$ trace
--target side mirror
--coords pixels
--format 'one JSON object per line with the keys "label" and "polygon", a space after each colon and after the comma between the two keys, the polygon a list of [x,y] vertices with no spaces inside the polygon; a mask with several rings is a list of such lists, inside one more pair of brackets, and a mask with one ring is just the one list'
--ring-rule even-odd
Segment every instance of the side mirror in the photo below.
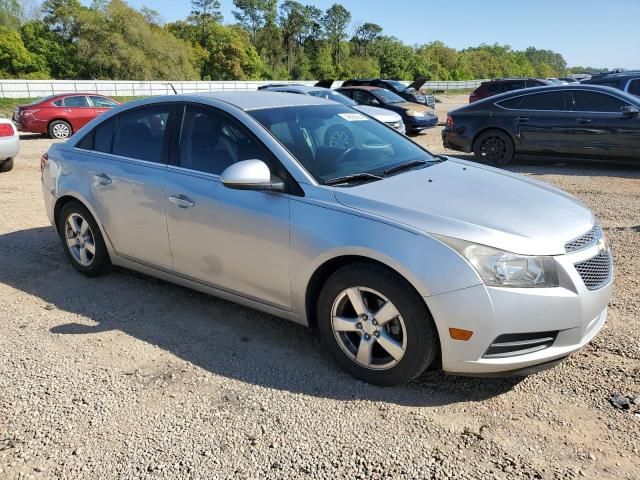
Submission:
{"label": "side mirror", "polygon": [[272,176],[268,166],[261,160],[253,159],[255,160],[247,160],[238,162],[230,166],[223,171],[220,177],[221,182],[228,188],[242,190],[273,191],[285,191],[285,182],[276,176]]}
{"label": "side mirror", "polygon": [[637,116],[640,114],[640,110],[638,107],[631,105],[626,105],[622,107],[621,111],[624,116]]}

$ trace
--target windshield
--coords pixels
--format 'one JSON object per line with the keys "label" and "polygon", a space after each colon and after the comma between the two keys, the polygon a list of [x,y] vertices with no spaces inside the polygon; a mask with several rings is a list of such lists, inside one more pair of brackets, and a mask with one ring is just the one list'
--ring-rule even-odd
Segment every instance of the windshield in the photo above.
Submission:
{"label": "windshield", "polygon": [[404,91],[407,87],[406,85],[398,81],[394,80],[386,80],[386,84],[387,83],[394,87],[397,91],[401,92]]}
{"label": "windshield", "polygon": [[380,98],[386,103],[400,103],[405,102],[405,99],[394,93],[388,90],[384,89],[377,89],[372,92],[375,96]]}
{"label": "windshield", "polygon": [[348,106],[353,106],[357,105],[357,103],[341,93],[332,91],[333,90],[314,90],[308,91],[308,94],[317,97],[323,98],[341,103]]}
{"label": "windshield", "polygon": [[337,105],[314,105],[254,110],[248,112],[277,138],[320,184],[334,179],[362,173],[384,176],[385,170],[414,160],[437,161],[429,153],[407,138],[379,122],[350,108]]}

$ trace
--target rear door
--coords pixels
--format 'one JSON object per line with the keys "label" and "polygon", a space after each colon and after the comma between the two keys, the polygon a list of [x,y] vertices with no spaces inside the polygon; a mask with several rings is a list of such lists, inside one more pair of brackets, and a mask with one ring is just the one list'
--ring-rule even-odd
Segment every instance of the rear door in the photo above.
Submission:
{"label": "rear door", "polygon": [[91,148],[93,152],[87,166],[88,177],[100,217],[108,237],[118,255],[133,261],[168,271],[172,266],[165,211],[164,184],[166,179],[168,134],[175,104],[166,103],[146,106],[127,111],[102,123],[94,130]]}
{"label": "rear door", "polygon": [[75,95],[66,97],[62,101],[62,112],[64,113],[64,117],[71,123],[74,132],[81,128],[96,116],[96,111],[93,105],[85,95]]}
{"label": "rear door", "polygon": [[573,114],[566,109],[566,94],[562,91],[549,92],[530,94],[526,94],[496,103],[511,116],[514,127],[518,144],[516,148],[519,153],[538,155],[554,154],[567,155],[571,153],[572,149],[571,142],[572,128],[574,124]]}
{"label": "rear door", "polygon": [[583,90],[572,90],[571,95],[571,107],[575,116],[575,124],[573,130],[573,141],[579,154],[587,158],[600,158],[618,160],[624,160],[629,159],[640,160],[640,116],[627,116],[622,113],[622,108],[631,103],[607,93]]}

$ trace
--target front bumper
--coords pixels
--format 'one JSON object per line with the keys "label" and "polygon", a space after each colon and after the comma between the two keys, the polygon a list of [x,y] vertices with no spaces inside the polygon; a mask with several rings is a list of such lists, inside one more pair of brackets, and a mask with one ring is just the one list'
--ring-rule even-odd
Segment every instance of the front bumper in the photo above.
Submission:
{"label": "front bumper", "polygon": [[[442,367],[447,373],[467,375],[489,375],[499,373],[505,374],[561,359],[582,348],[600,331],[607,319],[607,306],[611,295],[613,280],[600,289],[591,291],[587,289],[573,265],[597,254],[597,246],[576,253],[555,257],[561,280],[560,286],[553,288],[502,288],[479,285],[425,298],[438,328],[442,351]],[[489,348],[500,335],[525,334],[550,331],[558,332],[556,338],[548,347],[535,351],[524,351],[497,357],[486,355]],[[466,329],[474,332],[469,341],[455,340],[449,336],[449,328]]]}
{"label": "front bumper", "polygon": [[438,119],[437,116],[419,117],[413,117],[407,116],[404,121],[407,131],[419,131],[437,126]]}

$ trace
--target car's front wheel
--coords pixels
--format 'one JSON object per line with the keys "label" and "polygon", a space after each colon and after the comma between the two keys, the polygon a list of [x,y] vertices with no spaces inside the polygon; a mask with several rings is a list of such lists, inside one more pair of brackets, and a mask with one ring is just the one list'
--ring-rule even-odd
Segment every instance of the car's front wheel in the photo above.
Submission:
{"label": "car's front wheel", "polygon": [[434,360],[438,352],[437,332],[432,318],[423,300],[403,278],[382,266],[371,264],[353,264],[342,268],[329,277],[322,290],[317,307],[318,325],[323,342],[342,367],[354,376],[371,383],[384,386],[398,385],[410,381],[422,373]]}
{"label": "car's front wheel", "polygon": [[88,276],[94,277],[106,272],[111,266],[109,255],[101,233],[96,222],[86,207],[78,202],[72,201],[65,204],[62,208],[58,218],[58,231],[67,257],[76,270]]}
{"label": "car's front wheel", "polygon": [[50,138],[57,139],[66,139],[70,137],[73,133],[71,125],[67,121],[57,120],[50,123],[48,129],[48,134]]}

